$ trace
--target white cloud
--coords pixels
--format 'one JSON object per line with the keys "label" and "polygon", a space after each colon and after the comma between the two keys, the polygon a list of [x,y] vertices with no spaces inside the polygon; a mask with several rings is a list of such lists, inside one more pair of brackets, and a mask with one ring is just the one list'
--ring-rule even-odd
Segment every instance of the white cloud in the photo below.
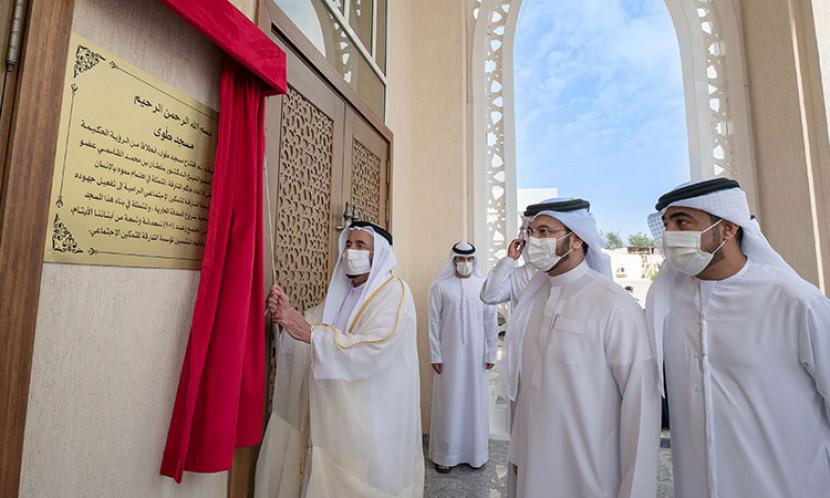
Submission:
{"label": "white cloud", "polygon": [[[516,37],[515,70],[517,114],[517,150],[520,187],[556,186],[562,195],[608,195],[595,201],[598,212],[607,213],[611,222],[620,225],[606,229],[628,232],[645,230],[643,219],[652,204],[655,196],[689,175],[682,84],[676,35],[663,0],[524,0],[522,16]],[[608,207],[619,201],[620,188],[638,196],[627,215]]]}

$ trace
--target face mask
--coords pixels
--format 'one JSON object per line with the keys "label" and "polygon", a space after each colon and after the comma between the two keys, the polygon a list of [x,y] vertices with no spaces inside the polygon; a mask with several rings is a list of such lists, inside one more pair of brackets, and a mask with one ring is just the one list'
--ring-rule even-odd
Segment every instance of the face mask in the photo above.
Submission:
{"label": "face mask", "polygon": [[531,265],[542,271],[549,271],[563,258],[569,254],[571,250],[562,256],[556,255],[556,247],[559,240],[563,240],[571,235],[572,232],[561,238],[543,238],[529,237],[527,243],[527,249],[528,259]]}
{"label": "face mask", "polygon": [[702,250],[701,245],[702,234],[719,224],[723,220],[720,220],[702,231],[681,231],[677,230],[665,231],[662,240],[663,250],[667,260],[672,267],[685,274],[692,276],[698,275],[709,265],[717,251],[723,247],[725,240],[712,253]]}
{"label": "face mask", "polygon": [[370,251],[366,250],[362,250],[346,249],[341,257],[346,275],[351,277],[365,274],[371,270]]}
{"label": "face mask", "polygon": [[473,268],[473,262],[458,262],[454,265],[456,265],[456,270],[460,276],[466,277],[472,274]]}

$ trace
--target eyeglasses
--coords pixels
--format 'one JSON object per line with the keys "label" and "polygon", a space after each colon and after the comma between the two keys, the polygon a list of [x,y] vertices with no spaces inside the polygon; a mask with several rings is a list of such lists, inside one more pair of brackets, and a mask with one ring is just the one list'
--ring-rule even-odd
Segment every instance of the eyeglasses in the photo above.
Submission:
{"label": "eyeglasses", "polygon": [[543,226],[535,229],[531,227],[526,228],[525,233],[527,237],[545,238],[549,238],[554,237],[559,233],[569,233],[568,229],[564,228],[551,229],[547,227]]}

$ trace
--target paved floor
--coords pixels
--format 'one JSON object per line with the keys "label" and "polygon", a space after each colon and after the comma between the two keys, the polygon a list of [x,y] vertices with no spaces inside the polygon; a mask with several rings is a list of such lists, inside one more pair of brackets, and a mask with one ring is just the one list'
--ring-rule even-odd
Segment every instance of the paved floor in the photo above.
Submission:
{"label": "paved floor", "polygon": [[[490,462],[478,471],[464,465],[453,468],[449,474],[440,474],[436,472],[433,464],[427,460],[426,469],[425,498],[501,498],[506,497],[507,466],[506,462],[507,446],[507,441],[490,441]],[[670,449],[661,447],[658,474],[658,498],[673,498],[670,457]],[[664,439],[662,446],[668,446],[668,440]]]}
{"label": "paved floor", "polygon": [[670,442],[669,434],[665,431],[661,440],[661,446],[659,454],[658,469],[657,477],[658,481],[658,498],[673,498],[672,472]]}
{"label": "paved floor", "polygon": [[[424,498],[506,498],[507,468],[507,439],[509,435],[509,405],[499,378],[502,365],[503,352],[500,344],[496,368],[489,371],[490,397],[490,432],[491,436],[490,447],[490,462],[481,469],[476,470],[464,465],[453,468],[449,474],[440,474],[436,472],[433,463],[427,460]],[[657,474],[658,493],[657,498],[673,498],[670,446],[670,434],[663,432]],[[427,454],[426,444],[423,454]]]}

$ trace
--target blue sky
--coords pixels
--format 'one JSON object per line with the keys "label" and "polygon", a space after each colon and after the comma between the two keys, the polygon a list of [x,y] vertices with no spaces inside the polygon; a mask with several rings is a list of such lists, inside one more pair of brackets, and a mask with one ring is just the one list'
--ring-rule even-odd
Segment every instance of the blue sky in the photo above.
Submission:
{"label": "blue sky", "polygon": [[518,187],[557,187],[561,197],[582,197],[588,199],[601,230],[621,232],[623,236],[636,232],[648,232],[646,220],[660,194],[689,179],[689,165],[682,76],[676,34],[664,0],[523,0],[514,52]]}

